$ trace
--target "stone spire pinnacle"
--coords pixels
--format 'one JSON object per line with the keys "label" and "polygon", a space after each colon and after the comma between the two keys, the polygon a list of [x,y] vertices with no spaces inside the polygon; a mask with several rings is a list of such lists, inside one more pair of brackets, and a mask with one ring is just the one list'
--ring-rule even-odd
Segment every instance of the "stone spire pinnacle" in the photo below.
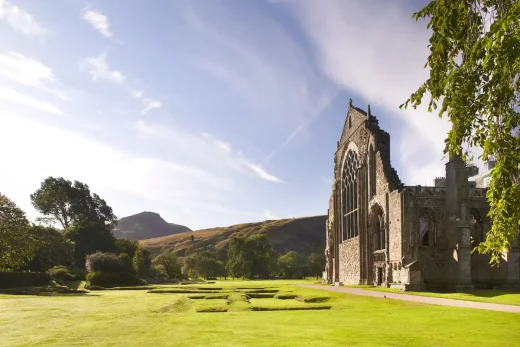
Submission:
{"label": "stone spire pinnacle", "polygon": [[370,104],[368,104],[367,114],[367,118],[370,119],[371,115],[371,113]]}
{"label": "stone spire pinnacle", "polygon": [[352,107],[352,100],[353,99],[349,98],[349,107]]}

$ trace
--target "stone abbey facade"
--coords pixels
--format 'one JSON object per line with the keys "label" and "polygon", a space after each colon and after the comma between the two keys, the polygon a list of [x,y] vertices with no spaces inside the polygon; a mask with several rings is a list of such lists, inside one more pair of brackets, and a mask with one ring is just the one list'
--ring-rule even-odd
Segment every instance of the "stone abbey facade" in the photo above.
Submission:
{"label": "stone abbey facade", "polygon": [[489,256],[471,252],[477,243],[484,239],[491,223],[488,217],[489,206],[486,197],[486,190],[467,178],[478,176],[478,168],[466,165],[459,157],[452,157],[446,164],[446,177],[436,178],[432,186],[404,186],[390,162],[390,135],[379,127],[377,119],[371,114],[369,105],[367,111],[354,107],[351,102],[334,160],[334,181],[329,204],[326,240],[324,282],[341,284],[372,284],[397,288],[404,290],[460,290],[501,286],[518,286],[520,282],[520,246],[517,238],[509,251],[503,255],[500,265],[493,267],[489,264]]}

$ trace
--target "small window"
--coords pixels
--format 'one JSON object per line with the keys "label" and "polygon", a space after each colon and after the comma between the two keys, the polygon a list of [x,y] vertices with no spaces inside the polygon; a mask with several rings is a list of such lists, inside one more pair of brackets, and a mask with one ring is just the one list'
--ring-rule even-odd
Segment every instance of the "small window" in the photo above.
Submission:
{"label": "small window", "polygon": [[349,130],[352,126],[352,120],[350,116],[349,119]]}

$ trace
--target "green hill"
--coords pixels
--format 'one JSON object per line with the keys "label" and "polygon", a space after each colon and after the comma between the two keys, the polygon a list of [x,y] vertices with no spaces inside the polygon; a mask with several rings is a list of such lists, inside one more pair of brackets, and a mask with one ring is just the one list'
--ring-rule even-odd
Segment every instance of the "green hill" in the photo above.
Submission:
{"label": "green hill", "polygon": [[227,247],[228,239],[235,234],[249,236],[258,233],[266,234],[273,248],[283,254],[289,251],[295,251],[305,256],[313,252],[323,254],[325,245],[325,226],[326,216],[315,216],[302,218],[275,220],[268,220],[263,222],[240,224],[231,226],[206,229],[190,232],[185,232],[167,236],[139,241],[141,246],[151,251],[153,257],[163,252],[174,252],[183,257],[188,252],[195,252],[215,248]]}

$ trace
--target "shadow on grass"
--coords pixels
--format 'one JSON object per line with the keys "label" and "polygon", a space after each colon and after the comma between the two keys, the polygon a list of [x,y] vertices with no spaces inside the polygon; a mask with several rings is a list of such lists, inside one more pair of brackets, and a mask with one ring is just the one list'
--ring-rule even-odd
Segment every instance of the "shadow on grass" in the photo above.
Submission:
{"label": "shadow on grass", "polygon": [[26,287],[11,288],[1,289],[0,294],[7,295],[17,295],[40,296],[82,296],[86,294],[91,293],[87,290],[81,289],[77,289],[73,286],[69,286],[63,285],[53,282],[52,284],[46,285]]}

